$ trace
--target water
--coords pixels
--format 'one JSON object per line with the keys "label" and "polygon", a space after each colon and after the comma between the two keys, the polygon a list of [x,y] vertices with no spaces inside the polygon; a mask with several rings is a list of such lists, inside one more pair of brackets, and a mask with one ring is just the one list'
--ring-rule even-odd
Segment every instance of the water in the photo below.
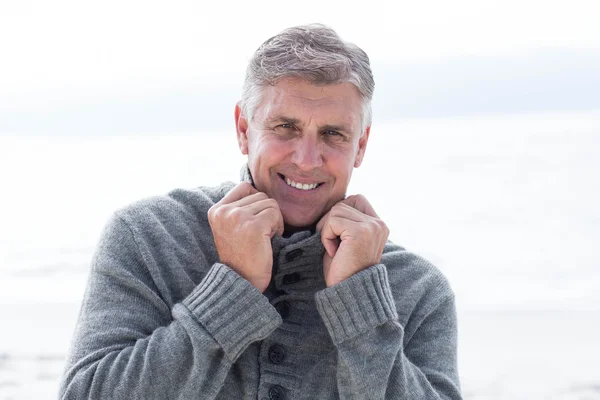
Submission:
{"label": "water", "polygon": [[[600,351],[600,277],[596,247],[600,239],[600,186],[599,182],[600,112],[578,114],[501,116],[454,119],[400,121],[374,126],[363,166],[355,172],[349,193],[364,193],[391,229],[391,239],[429,258],[448,276],[456,293],[459,315],[459,365],[466,399],[600,399],[600,374],[596,364]],[[123,137],[0,137],[0,167],[2,181],[0,243],[0,399],[54,399],[86,280],[88,263],[101,230],[112,211],[142,197],[164,193],[173,188],[217,184],[225,180],[236,180],[244,158],[239,154],[233,130],[192,135],[134,135]]]}

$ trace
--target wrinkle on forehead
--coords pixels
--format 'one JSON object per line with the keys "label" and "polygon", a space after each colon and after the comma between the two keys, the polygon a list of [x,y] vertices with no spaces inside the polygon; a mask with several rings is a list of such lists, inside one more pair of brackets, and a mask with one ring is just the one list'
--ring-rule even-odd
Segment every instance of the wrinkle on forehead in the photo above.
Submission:
{"label": "wrinkle on forehead", "polygon": [[297,119],[304,125],[309,125],[316,119],[323,124],[342,125],[354,127],[361,117],[362,106],[358,90],[350,83],[317,86],[297,80],[284,80],[274,86],[268,87],[263,94],[263,102],[259,107],[258,113],[262,114],[262,118],[270,120],[282,117]]}
{"label": "wrinkle on forehead", "polygon": [[[355,92],[358,97],[358,91],[351,83],[345,83],[325,85],[313,85],[304,81],[292,80],[286,80],[279,84],[271,87],[276,94],[276,98],[286,94],[290,97],[309,104],[319,105],[324,102],[337,103],[349,103],[347,93],[348,90]],[[346,93],[340,93],[343,89]]]}

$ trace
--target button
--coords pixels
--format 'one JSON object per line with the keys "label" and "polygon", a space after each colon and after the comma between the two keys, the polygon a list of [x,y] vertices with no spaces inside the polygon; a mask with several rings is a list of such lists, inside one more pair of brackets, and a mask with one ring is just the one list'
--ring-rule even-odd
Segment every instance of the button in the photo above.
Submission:
{"label": "button", "polygon": [[278,385],[273,385],[269,390],[269,399],[272,400],[284,400],[285,398],[285,389],[282,387]]}
{"label": "button", "polygon": [[285,259],[289,262],[293,261],[301,257],[303,253],[303,250],[301,249],[294,249],[286,254]]}
{"label": "button", "polygon": [[298,273],[292,273],[290,274],[284,275],[282,280],[283,284],[292,284],[296,283],[301,280],[300,274]]}
{"label": "button", "polygon": [[283,362],[285,358],[285,353],[284,348],[278,345],[274,345],[269,349],[268,354],[269,358],[271,362],[275,364],[279,364]]}
{"label": "button", "polygon": [[282,319],[286,319],[289,316],[290,312],[290,306],[288,302],[287,301],[283,301],[276,304],[275,307],[277,311],[280,315]]}

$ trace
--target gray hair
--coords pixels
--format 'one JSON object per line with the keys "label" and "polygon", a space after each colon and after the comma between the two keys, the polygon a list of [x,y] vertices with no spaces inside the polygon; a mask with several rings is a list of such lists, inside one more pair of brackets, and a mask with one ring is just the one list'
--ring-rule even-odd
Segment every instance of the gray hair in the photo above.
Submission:
{"label": "gray hair", "polygon": [[366,127],[371,125],[372,115],[371,102],[374,90],[374,81],[367,54],[356,45],[343,41],[334,30],[320,24],[311,24],[286,29],[263,43],[255,52],[248,65],[242,92],[241,107],[243,113],[249,121],[261,101],[262,89],[268,85],[275,85],[279,79],[286,77],[296,77],[317,85],[351,83],[358,89],[362,102],[362,133]]}

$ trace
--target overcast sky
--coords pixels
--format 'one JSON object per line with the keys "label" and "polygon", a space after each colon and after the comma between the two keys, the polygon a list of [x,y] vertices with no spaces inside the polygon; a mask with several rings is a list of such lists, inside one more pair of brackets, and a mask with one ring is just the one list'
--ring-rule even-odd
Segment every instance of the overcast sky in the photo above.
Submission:
{"label": "overcast sky", "polygon": [[296,3],[277,1],[136,1],[0,0],[0,133],[96,133],[196,131],[221,128],[230,124],[233,105],[237,100],[248,58],[264,40],[289,26],[318,21],[335,28],[342,37],[359,45],[370,55],[376,80],[375,118],[430,117],[484,113],[544,112],[600,109],[600,2],[592,0],[414,1],[407,2],[373,1],[361,2],[310,0]]}

